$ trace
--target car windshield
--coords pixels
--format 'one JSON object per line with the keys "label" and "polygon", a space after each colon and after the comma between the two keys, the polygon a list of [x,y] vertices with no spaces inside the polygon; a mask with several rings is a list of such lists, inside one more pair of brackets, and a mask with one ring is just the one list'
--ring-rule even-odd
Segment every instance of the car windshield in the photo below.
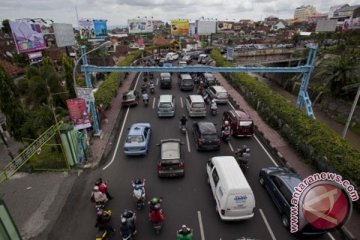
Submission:
{"label": "car windshield", "polygon": [[127,143],[140,143],[144,141],[144,139],[142,135],[129,135],[126,140]]}
{"label": "car windshield", "polygon": [[203,138],[207,140],[211,140],[219,138],[217,137],[219,136],[215,133],[205,133],[207,134],[203,134]]}
{"label": "car windshield", "polygon": [[177,142],[166,142],[168,143],[163,143],[161,147],[161,159],[166,160],[176,159],[180,159],[180,144]]}
{"label": "car windshield", "polygon": [[171,108],[171,106],[172,108],[171,103],[160,103],[159,107],[162,108]]}

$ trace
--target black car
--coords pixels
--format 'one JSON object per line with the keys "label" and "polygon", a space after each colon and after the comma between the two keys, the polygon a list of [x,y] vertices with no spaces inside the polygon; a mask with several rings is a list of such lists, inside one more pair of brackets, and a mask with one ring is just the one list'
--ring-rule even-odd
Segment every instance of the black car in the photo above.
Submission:
{"label": "black car", "polygon": [[193,125],[193,134],[195,142],[196,148],[198,150],[219,150],[220,148],[220,140],[218,132],[214,123],[210,122],[203,121],[201,122],[195,122]]}
{"label": "black car", "polygon": [[[259,181],[262,186],[266,188],[266,189],[279,211],[281,215],[282,224],[289,229],[290,227],[290,217],[291,201],[293,192],[295,191],[294,188],[298,186],[303,180],[296,174],[287,168],[273,167],[268,167],[260,169],[259,177]],[[315,228],[308,224],[298,233],[308,235],[322,234],[325,232]]]}
{"label": "black car", "polygon": [[158,176],[161,177],[171,177],[184,176],[185,174],[185,167],[184,163],[182,159],[181,146],[183,143],[178,139],[164,139],[166,140],[161,140],[161,143],[157,145],[160,146],[160,156],[159,161],[157,166]]}

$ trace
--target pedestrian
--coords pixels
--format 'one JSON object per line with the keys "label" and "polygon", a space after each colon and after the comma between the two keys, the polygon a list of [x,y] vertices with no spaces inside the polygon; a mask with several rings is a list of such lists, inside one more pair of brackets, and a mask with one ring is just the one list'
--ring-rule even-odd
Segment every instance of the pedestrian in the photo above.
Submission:
{"label": "pedestrian", "polygon": [[97,109],[100,116],[100,123],[101,121],[102,123],[103,119],[106,124],[108,121],[107,117],[105,113],[105,111],[102,104],[98,105]]}

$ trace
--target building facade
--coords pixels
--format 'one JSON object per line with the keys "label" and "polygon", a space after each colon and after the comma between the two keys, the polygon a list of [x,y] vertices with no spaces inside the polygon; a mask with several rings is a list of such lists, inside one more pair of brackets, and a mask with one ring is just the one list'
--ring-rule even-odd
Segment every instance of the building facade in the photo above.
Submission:
{"label": "building facade", "polygon": [[295,9],[294,15],[294,19],[297,21],[307,21],[310,16],[316,15],[317,12],[315,7],[311,5],[303,5]]}

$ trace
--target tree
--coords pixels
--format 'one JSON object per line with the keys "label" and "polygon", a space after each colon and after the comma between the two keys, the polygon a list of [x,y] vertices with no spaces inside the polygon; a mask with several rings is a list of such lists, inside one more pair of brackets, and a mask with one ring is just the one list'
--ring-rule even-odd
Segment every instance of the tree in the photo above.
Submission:
{"label": "tree", "polygon": [[2,26],[3,26],[1,30],[3,32],[9,34],[11,34],[11,28],[9,23],[9,19],[4,19],[2,22]]}
{"label": "tree", "polygon": [[73,73],[73,66],[68,57],[64,54],[63,53],[61,60],[62,68],[66,84],[66,87],[69,93],[69,98],[75,98],[76,96],[75,89],[74,91]]}
{"label": "tree", "polygon": [[0,65],[0,109],[5,115],[7,119],[7,126],[9,126],[9,132],[15,139],[20,140],[21,138],[21,133],[20,129],[23,124],[25,120],[25,114],[18,95],[15,84],[12,81],[7,75],[4,69]]}
{"label": "tree", "polygon": [[347,86],[358,83],[359,79],[360,70],[359,69],[359,65],[350,55],[346,54],[342,54],[341,56],[337,56],[333,58],[324,59],[318,67],[316,74],[314,74],[314,79],[321,79],[325,80],[325,85],[329,87],[331,92],[334,97],[343,97],[347,94],[346,87]]}

